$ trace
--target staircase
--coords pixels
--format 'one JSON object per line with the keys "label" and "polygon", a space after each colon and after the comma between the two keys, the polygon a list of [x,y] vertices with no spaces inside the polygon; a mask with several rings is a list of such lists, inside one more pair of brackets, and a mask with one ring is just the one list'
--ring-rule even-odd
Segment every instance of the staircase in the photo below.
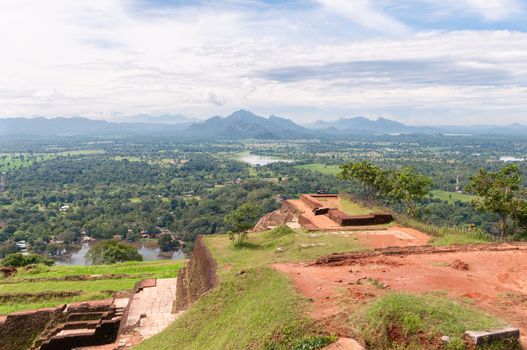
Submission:
{"label": "staircase", "polygon": [[63,311],[63,316],[60,321],[49,324],[45,331],[40,335],[32,349],[35,350],[69,350],[75,347],[107,344],[114,342],[118,334],[124,311],[124,306],[128,302],[117,302],[118,299],[104,302],[90,305],[91,304],[82,303],[71,305]]}

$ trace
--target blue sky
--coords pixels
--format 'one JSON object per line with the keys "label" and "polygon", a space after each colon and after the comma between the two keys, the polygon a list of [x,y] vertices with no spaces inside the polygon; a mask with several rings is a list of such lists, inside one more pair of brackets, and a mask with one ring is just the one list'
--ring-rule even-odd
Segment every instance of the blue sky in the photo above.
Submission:
{"label": "blue sky", "polygon": [[84,116],[97,119],[122,120],[137,114],[180,114],[201,118],[245,108],[262,115],[282,115],[300,122],[356,116],[385,117],[411,124],[466,124],[527,122],[527,2],[523,0],[240,0],[217,1],[207,0],[41,0],[0,0],[0,40],[2,47],[0,58],[0,116]]}

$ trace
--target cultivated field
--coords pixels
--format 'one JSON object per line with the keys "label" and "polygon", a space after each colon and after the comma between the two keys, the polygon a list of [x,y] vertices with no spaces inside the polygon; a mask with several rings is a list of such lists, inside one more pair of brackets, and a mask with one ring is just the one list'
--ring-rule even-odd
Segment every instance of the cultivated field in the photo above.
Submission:
{"label": "cultivated field", "polygon": [[17,311],[57,306],[61,304],[79,301],[95,300],[109,298],[114,292],[132,289],[138,281],[148,278],[167,278],[176,277],[179,269],[183,266],[183,261],[157,261],[153,262],[133,262],[110,265],[92,266],[58,266],[50,267],[40,266],[27,269],[20,269],[13,277],[0,279],[0,314],[6,314]]}

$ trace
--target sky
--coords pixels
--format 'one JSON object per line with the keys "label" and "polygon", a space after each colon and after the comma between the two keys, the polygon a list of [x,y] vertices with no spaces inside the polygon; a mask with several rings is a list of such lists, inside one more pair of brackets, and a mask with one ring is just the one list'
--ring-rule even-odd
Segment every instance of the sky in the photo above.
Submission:
{"label": "sky", "polygon": [[77,116],[118,121],[137,114],[159,115],[176,114],[200,118],[227,114],[243,108],[264,116],[273,114],[290,118],[301,123],[357,116],[384,117],[415,125],[496,124],[527,123],[527,0],[194,0],[0,0],[0,117]]}

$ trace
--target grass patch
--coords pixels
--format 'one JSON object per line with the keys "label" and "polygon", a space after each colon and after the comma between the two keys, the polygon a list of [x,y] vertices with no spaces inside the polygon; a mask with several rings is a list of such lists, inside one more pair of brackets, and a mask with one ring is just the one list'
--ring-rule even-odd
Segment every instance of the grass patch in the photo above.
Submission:
{"label": "grass patch", "polygon": [[431,241],[432,245],[439,246],[460,245],[473,244],[477,244],[490,243],[491,241],[485,236],[480,235],[476,233],[472,234],[446,234],[440,237],[436,237]]}
{"label": "grass patch", "polygon": [[337,252],[359,251],[365,249],[355,237],[323,233],[313,234],[300,229],[292,230],[292,232],[284,228],[279,228],[263,233],[251,233],[247,242],[243,247],[237,249],[227,235],[217,235],[205,238],[206,243],[218,264],[220,274],[225,270],[251,268],[266,266],[273,263],[282,262],[310,261],[322,256]]}
{"label": "grass patch", "polygon": [[410,217],[403,214],[392,212],[392,214],[396,222],[402,226],[410,227],[433,236],[431,243],[433,245],[440,246],[466,244],[489,243],[494,241],[493,237],[489,234],[479,229],[468,228],[456,226],[438,226],[425,223]]}
{"label": "grass patch", "polygon": [[[130,262],[111,265],[89,266],[60,266],[46,267],[40,266],[33,269],[20,269],[15,276],[8,279],[0,279],[0,294],[55,291],[67,291],[82,290],[82,295],[66,298],[45,298],[38,301],[20,301],[0,304],[0,314],[5,314],[17,311],[56,306],[65,303],[102,299],[110,297],[114,291],[127,290],[133,288],[136,282],[144,279],[146,275],[153,278],[167,278],[176,277],[179,270],[183,265],[183,261],[156,261],[154,262]],[[110,275],[113,274],[122,274],[127,276],[123,278],[72,281],[62,280],[47,280],[31,281],[31,279],[64,278],[68,276],[89,275]]]}
{"label": "grass patch", "polygon": [[356,202],[344,198],[340,198],[340,206],[342,211],[349,215],[366,215],[371,213],[377,210],[382,210],[379,208],[368,208]]}
{"label": "grass patch", "polygon": [[180,350],[189,349],[211,350],[222,349],[291,349],[292,339],[302,334],[307,322],[303,315],[304,302],[295,292],[293,287],[286,277],[268,268],[252,269],[241,275],[232,274],[222,280],[221,286],[205,295],[191,308],[164,331],[140,344],[136,349],[140,350],[155,349],[176,349]]}
{"label": "grass patch", "polygon": [[319,163],[313,163],[311,164],[307,164],[299,165],[295,166],[295,168],[308,170],[318,172],[327,175],[333,175],[335,176],[342,171],[339,166],[337,165],[327,165]]}
{"label": "grass patch", "polygon": [[384,296],[373,302],[355,322],[358,322],[358,329],[370,348],[377,349],[413,349],[436,348],[440,337],[444,335],[451,337],[452,341],[448,349],[465,349],[465,345],[462,340],[463,334],[466,330],[488,330],[503,326],[501,322],[486,314],[448,299],[431,296],[421,296],[405,294],[393,293]]}
{"label": "grass patch", "polygon": [[288,227],[279,227],[266,233],[250,233],[247,242],[240,248],[235,247],[227,235],[217,235],[204,237],[206,243],[217,262],[220,281],[220,286],[206,294],[166,330],[142,343],[137,349],[143,350],[154,349],[251,349],[274,350],[313,350],[322,348],[336,339],[329,335],[319,335],[313,330],[311,322],[305,314],[306,302],[295,290],[290,280],[284,275],[270,268],[270,264],[281,261],[306,261],[336,251],[347,251],[363,249],[354,238],[325,234],[310,234],[302,230],[293,230]]}
{"label": "grass patch", "polygon": [[441,190],[433,190],[429,193],[433,199],[438,199],[447,202],[451,205],[452,205],[457,201],[468,203],[474,200],[477,196],[463,193],[452,192]]}

